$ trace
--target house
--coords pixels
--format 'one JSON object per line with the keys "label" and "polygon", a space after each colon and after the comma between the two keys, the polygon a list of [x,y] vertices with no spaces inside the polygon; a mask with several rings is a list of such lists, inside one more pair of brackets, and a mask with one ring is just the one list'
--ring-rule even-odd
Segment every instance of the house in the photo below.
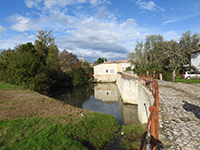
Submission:
{"label": "house", "polygon": [[120,60],[116,62],[110,61],[110,60],[108,61],[94,66],[94,81],[99,82],[115,82],[117,78],[117,72],[121,72],[125,70],[126,70],[126,68],[130,66],[130,62],[129,64],[127,60]]}
{"label": "house", "polygon": [[197,70],[200,71],[200,45],[199,43],[198,49],[191,52],[191,58],[190,56],[191,60],[191,66]]}
{"label": "house", "polygon": [[118,67],[118,72],[121,72],[126,70],[126,68],[131,67],[130,62],[129,64],[128,60],[119,60],[117,61]]}

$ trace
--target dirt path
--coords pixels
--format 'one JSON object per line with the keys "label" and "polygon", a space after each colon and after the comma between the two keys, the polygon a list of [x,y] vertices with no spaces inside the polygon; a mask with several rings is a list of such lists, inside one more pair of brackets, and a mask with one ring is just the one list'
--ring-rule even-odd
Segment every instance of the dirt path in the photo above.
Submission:
{"label": "dirt path", "polygon": [[5,91],[0,91],[0,119],[9,119],[28,116],[42,115],[47,117],[58,116],[63,116],[81,111],[87,111],[82,109],[71,106],[61,101],[59,101],[41,94],[27,90],[3,90]]}

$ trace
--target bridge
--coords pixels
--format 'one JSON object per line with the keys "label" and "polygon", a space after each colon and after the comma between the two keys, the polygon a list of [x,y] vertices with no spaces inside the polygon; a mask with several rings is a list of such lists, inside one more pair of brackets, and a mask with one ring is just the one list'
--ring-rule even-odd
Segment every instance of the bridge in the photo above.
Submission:
{"label": "bridge", "polygon": [[[154,139],[154,142],[161,147],[168,150],[168,149],[193,150],[200,149],[200,89],[200,85],[196,84],[175,83],[162,81],[158,81],[159,87],[159,115],[155,118],[159,118],[159,127],[157,130],[159,131],[159,135],[153,137],[157,137],[157,140]],[[149,87],[146,88],[151,88],[146,81],[144,83],[144,78],[139,78],[133,74],[125,73],[123,74],[118,74],[118,78],[117,82],[120,93],[124,102],[133,103],[141,106],[138,106],[140,113],[138,111],[138,118],[141,123],[149,123],[148,120],[150,116],[150,112],[145,110],[145,108],[148,108],[153,105],[154,97],[152,93],[148,92],[150,91],[141,87],[142,84]],[[147,145],[149,149],[153,148],[151,146]],[[131,94],[133,98],[130,99]],[[152,83],[151,79],[148,80]],[[127,93],[127,97],[122,95],[126,95]],[[145,94],[142,97],[141,94]],[[150,130],[151,128],[147,125]]]}

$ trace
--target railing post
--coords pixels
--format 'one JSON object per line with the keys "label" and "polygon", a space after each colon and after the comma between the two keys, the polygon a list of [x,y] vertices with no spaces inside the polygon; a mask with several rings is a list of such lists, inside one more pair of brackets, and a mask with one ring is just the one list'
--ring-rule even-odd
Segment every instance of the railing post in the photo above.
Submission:
{"label": "railing post", "polygon": [[157,82],[156,95],[156,100],[155,98],[156,102],[156,130],[157,138],[159,141],[159,86]]}
{"label": "railing post", "polygon": [[149,110],[152,114],[151,123],[151,133],[150,131],[151,135],[151,140],[150,141],[152,148],[152,150],[156,150],[155,147],[156,149],[155,145],[156,147],[155,141],[156,137],[155,136],[155,131],[156,133],[155,129],[156,125],[155,127],[155,113],[156,109],[155,111],[156,108],[154,106],[150,106],[149,109]]}

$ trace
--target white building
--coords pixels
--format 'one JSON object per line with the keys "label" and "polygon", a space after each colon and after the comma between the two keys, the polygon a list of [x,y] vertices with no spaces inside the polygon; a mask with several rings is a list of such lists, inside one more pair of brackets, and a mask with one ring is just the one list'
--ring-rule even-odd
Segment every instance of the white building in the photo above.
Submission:
{"label": "white building", "polygon": [[200,70],[200,43],[198,49],[199,50],[195,50],[191,52],[191,66],[195,67],[199,72]]}
{"label": "white building", "polygon": [[95,81],[100,82],[115,82],[117,78],[117,72],[121,72],[126,70],[126,68],[131,66],[130,63],[129,64],[127,60],[120,60],[116,62],[110,61],[105,62],[101,64],[99,64],[94,66],[94,77]]}

